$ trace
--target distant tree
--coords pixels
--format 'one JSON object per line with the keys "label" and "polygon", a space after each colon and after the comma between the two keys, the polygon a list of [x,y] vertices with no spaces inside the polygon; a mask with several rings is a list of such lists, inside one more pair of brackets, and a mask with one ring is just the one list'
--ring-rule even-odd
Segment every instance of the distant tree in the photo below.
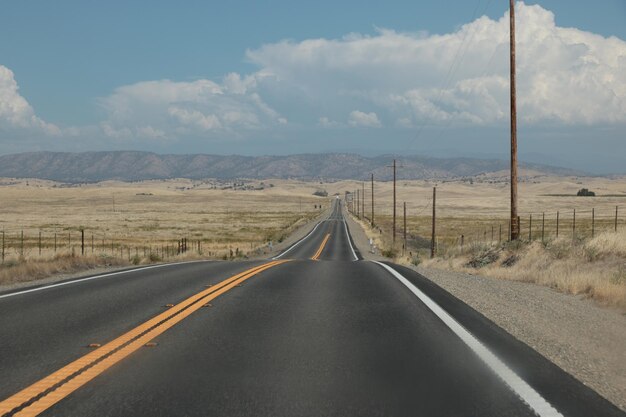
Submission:
{"label": "distant tree", "polygon": [[582,188],[577,192],[577,196],[595,196],[595,192],[591,191],[586,188]]}
{"label": "distant tree", "polygon": [[313,195],[322,197],[326,197],[328,196],[328,192],[325,190],[318,190],[314,192]]}

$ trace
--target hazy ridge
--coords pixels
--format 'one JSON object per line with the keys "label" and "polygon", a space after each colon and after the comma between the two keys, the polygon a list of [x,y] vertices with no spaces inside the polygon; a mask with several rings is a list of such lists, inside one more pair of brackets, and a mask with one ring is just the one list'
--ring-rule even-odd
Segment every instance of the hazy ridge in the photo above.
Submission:
{"label": "hazy ridge", "polygon": [[[395,155],[386,155],[371,157],[345,153],[303,154],[280,156],[253,156],[200,154],[178,155],[170,154],[162,155],[149,152],[134,151],[74,152],[34,152],[0,156],[0,177],[46,179],[65,182],[95,182],[107,180],[139,181],[153,179],[186,178],[192,179],[211,178],[225,179],[246,178],[341,179],[366,179],[372,172],[378,180],[391,179],[392,170],[388,168]],[[398,179],[420,179],[465,177],[508,169],[508,162],[495,159],[451,158],[437,158],[422,156],[396,156],[399,166]],[[556,175],[584,175],[581,171],[538,164],[520,163],[521,168]]]}

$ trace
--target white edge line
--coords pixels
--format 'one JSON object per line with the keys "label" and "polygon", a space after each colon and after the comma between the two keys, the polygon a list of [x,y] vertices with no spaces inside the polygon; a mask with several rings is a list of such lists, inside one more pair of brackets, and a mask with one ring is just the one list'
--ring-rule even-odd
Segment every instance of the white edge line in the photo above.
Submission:
{"label": "white edge line", "polygon": [[343,220],[346,233],[347,239],[349,243],[350,248],[355,259],[355,261],[357,261],[359,260],[352,245],[350,235],[348,231],[347,224],[346,220],[345,219]]}
{"label": "white edge line", "polygon": [[9,297],[43,290],[51,288],[63,286],[112,276],[140,271],[168,266],[195,263],[208,262],[200,260],[198,261],[189,261],[154,265],[121,271],[98,275],[66,281],[59,283],[33,288],[26,290],[14,292],[2,295],[0,295],[0,299]]}
{"label": "white edge line", "polygon": [[508,367],[474,336],[460,324],[447,312],[403,276],[392,268],[387,265],[377,261],[372,261],[381,266],[402,283],[412,292],[469,347],[475,352],[479,357],[506,385],[540,417],[564,417],[559,412],[527,383]]}
{"label": "white edge line", "polygon": [[326,219],[317,223],[313,229],[305,236],[299,240],[291,246],[289,248],[278,255],[270,259],[275,260],[280,258],[289,252],[309,237],[317,228],[323,221],[326,221]]}

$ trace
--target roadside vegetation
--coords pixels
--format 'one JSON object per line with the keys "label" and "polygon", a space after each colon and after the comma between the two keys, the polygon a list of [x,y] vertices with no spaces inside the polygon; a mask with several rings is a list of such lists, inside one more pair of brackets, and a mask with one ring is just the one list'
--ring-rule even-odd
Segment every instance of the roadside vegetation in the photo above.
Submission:
{"label": "roadside vegetation", "polygon": [[[503,279],[533,283],[550,287],[561,292],[590,298],[604,305],[618,308],[626,311],[626,230],[601,232],[594,237],[580,238],[564,237],[530,241],[522,239],[515,242],[482,242],[478,240],[468,242],[465,246],[439,244],[436,258],[430,259],[430,241],[424,238],[414,237],[409,241],[408,249],[402,250],[402,235],[398,234],[396,248],[392,249],[390,233],[385,233],[386,225],[384,217],[382,222],[385,226],[372,229],[367,221],[355,219],[363,228],[376,247],[376,252],[401,264],[449,270]],[[476,220],[465,219],[465,224]]]}
{"label": "roadside vegetation", "polygon": [[[194,259],[235,260],[269,253],[269,244],[275,245],[281,242],[295,230],[320,214],[328,204],[328,199],[312,195],[310,188],[262,187],[255,182],[219,189],[207,181],[176,180],[133,183],[114,182],[65,186],[41,180],[17,181],[0,188],[0,239],[2,243],[2,258],[0,262],[0,285],[37,280],[54,275],[66,275],[97,268],[110,268]],[[183,238],[188,246],[184,254],[180,249]]]}
{"label": "roadside vegetation", "polygon": [[473,244],[463,253],[457,248],[445,252],[433,259],[425,257],[422,266],[447,269],[497,278],[534,283],[548,286],[562,292],[591,298],[603,304],[617,307],[626,310],[626,232],[604,232],[593,238],[576,240],[562,238],[550,240],[543,243],[539,241],[529,242],[522,241],[497,245]]}

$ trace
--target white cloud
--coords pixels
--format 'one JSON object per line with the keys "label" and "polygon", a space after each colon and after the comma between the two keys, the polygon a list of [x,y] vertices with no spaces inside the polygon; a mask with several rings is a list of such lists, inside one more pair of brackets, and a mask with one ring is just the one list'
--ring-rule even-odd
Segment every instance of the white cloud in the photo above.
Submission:
{"label": "white cloud", "polygon": [[373,112],[367,113],[356,110],[350,113],[348,124],[352,126],[357,127],[381,127],[381,124],[376,113]]}
{"label": "white cloud", "polygon": [[[272,84],[274,96],[282,94],[315,108],[324,103],[331,103],[335,113],[324,115],[329,119],[357,106],[378,107],[377,113],[383,120],[388,117],[405,125],[420,123],[449,123],[494,124],[508,119],[508,12],[498,20],[482,17],[463,26],[457,32],[441,35],[426,35],[422,33],[400,33],[390,30],[380,30],[373,36],[352,34],[340,39],[311,39],[300,42],[284,41],[263,46],[247,53],[248,58],[260,66],[263,73],[272,75],[281,82]],[[519,1],[517,8],[518,103],[520,120],[528,124],[547,122],[571,125],[626,122],[626,42],[614,37],[606,38],[584,31],[556,26],[553,13],[537,5],[528,6]],[[450,72],[448,83],[443,81]]]}
{"label": "white cloud", "polygon": [[19,94],[19,88],[11,70],[4,66],[0,65],[0,128],[5,129],[24,129],[37,131],[53,135],[57,135],[62,132],[57,126],[45,122],[35,115],[35,112],[26,99]]}
{"label": "white cloud", "polygon": [[[310,39],[299,42],[281,41],[247,51],[246,56],[259,70],[247,75],[228,73],[220,82],[204,79],[192,81],[152,80],[119,87],[98,102],[106,116],[94,126],[60,128],[39,118],[26,99],[20,95],[18,85],[11,70],[0,65],[0,131],[26,131],[37,137],[42,133],[67,137],[99,137],[122,141],[138,139],[174,141],[188,137],[204,138],[257,137],[259,129],[278,129],[290,123],[303,128],[312,125],[327,129],[342,129],[348,126],[361,127],[414,128],[423,124],[488,126],[506,123],[509,114],[508,43],[508,13],[496,20],[483,16],[449,34],[431,35],[422,32],[404,33],[382,28],[372,35],[351,34],[339,39]],[[613,37],[607,38],[573,28],[558,27],[551,12],[537,5],[528,6],[521,2],[517,4],[518,118],[526,125],[574,126],[614,124],[621,127],[626,121],[626,41]]]}
{"label": "white cloud", "polygon": [[166,80],[141,82],[117,88],[113,94],[100,100],[101,105],[107,113],[107,119],[102,125],[104,134],[113,138],[135,137],[149,126],[156,135],[138,135],[147,138],[179,137],[188,135],[221,134],[232,132],[238,129],[257,129],[286,124],[287,120],[271,107],[267,105],[256,91],[257,79],[255,75],[242,78],[239,74],[232,73],[225,76],[221,84],[205,79],[189,82],[178,82]]}
{"label": "white cloud", "polygon": [[318,120],[318,125],[325,128],[330,128],[339,126],[339,123],[335,121],[331,120],[327,117],[320,117]]}

